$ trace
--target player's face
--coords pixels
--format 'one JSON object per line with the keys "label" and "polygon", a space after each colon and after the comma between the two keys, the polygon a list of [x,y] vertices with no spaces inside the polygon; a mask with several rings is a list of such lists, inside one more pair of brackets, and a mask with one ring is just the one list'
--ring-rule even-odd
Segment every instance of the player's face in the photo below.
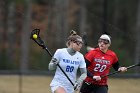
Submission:
{"label": "player's face", "polygon": [[98,45],[101,51],[105,52],[109,49],[108,48],[110,45],[109,41],[104,39],[99,39],[98,41]]}
{"label": "player's face", "polygon": [[79,39],[73,42],[73,49],[77,51],[80,51],[82,47],[83,43],[82,39]]}

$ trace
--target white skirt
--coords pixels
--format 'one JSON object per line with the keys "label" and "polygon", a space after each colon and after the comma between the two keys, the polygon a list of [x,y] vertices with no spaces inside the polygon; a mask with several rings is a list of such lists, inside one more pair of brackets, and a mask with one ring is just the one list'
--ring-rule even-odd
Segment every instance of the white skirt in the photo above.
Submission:
{"label": "white skirt", "polygon": [[[61,82],[55,81],[53,80],[50,85],[52,93],[54,93],[55,90],[59,87],[61,87],[65,89],[66,93],[74,93],[74,89],[72,85],[70,84],[72,83],[66,84],[65,81],[59,81]],[[63,82],[63,83],[62,84],[62,82]]]}

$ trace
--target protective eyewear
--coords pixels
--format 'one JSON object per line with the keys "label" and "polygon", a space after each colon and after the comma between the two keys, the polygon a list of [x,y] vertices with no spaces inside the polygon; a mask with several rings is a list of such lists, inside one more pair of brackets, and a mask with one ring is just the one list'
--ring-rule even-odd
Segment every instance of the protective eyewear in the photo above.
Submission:
{"label": "protective eyewear", "polygon": [[77,43],[75,44],[80,45],[81,44],[82,46],[83,42],[81,41],[74,41],[74,43]]}
{"label": "protective eyewear", "polygon": [[99,38],[98,43],[102,43],[103,42],[105,44],[109,44],[109,41],[105,39],[100,39]]}

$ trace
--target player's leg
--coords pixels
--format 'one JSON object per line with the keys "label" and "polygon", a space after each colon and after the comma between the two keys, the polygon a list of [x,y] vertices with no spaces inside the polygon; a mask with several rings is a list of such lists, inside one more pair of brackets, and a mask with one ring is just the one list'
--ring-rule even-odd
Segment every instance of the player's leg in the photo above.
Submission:
{"label": "player's leg", "polygon": [[93,89],[91,84],[84,81],[80,89],[80,93],[92,93]]}
{"label": "player's leg", "polygon": [[108,93],[108,86],[97,86],[96,89],[96,93]]}
{"label": "player's leg", "polygon": [[54,85],[56,86],[51,86],[51,89],[52,93],[66,93],[66,91],[63,87],[59,85]]}
{"label": "player's leg", "polygon": [[56,93],[66,93],[65,89],[63,87],[59,87],[53,92]]}

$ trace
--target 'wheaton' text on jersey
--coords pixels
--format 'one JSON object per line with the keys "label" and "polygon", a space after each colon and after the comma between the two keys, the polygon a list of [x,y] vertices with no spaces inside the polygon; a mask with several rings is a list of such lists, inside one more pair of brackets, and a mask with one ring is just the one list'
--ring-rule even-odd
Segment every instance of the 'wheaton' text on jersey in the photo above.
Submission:
{"label": "'wheaton' text on jersey", "polygon": [[67,59],[63,59],[63,62],[72,64],[79,65],[80,62],[78,61],[74,61]]}
{"label": "'wheaton' text on jersey", "polygon": [[106,64],[110,64],[110,61],[103,59],[95,58],[94,61],[99,63]]}

